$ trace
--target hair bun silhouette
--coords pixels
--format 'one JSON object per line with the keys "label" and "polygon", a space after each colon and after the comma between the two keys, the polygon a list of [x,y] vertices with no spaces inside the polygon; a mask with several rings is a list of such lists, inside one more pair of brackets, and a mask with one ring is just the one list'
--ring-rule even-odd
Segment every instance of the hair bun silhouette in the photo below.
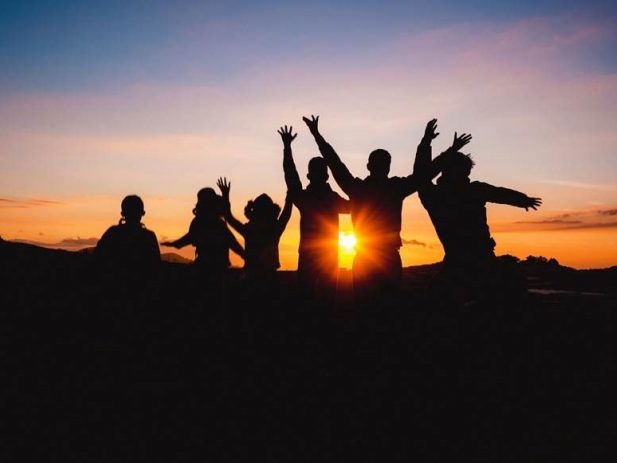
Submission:
{"label": "hair bun silhouette", "polygon": [[210,187],[204,187],[199,190],[197,194],[197,203],[192,211],[195,216],[205,213],[209,213],[217,215],[221,215],[223,212],[222,198],[218,195],[214,189]]}

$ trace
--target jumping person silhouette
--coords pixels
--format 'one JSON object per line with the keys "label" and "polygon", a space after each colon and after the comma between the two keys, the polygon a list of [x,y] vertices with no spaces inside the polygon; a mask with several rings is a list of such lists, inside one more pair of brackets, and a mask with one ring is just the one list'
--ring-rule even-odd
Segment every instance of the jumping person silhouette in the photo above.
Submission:
{"label": "jumping person silhouette", "polygon": [[128,195],[121,201],[121,218],[118,224],[110,227],[106,230],[97,243],[94,253],[97,258],[106,265],[110,265],[117,269],[127,270],[131,272],[147,272],[153,270],[160,261],[160,252],[156,235],[153,231],[147,229],[141,220],[145,213],[144,202],[138,195]]}
{"label": "jumping person silhouette", "polygon": [[[319,116],[302,117],[312,134],[338,185],[350,198],[351,218],[357,243],[357,249],[352,268],[355,299],[362,303],[370,302],[372,298],[394,294],[399,287],[402,273],[402,264],[399,251],[402,244],[401,235],[401,218],[403,202],[406,197],[416,192],[424,181],[417,172],[405,177],[389,176],[391,157],[390,153],[384,149],[376,149],[369,154],[367,167],[370,174],[363,179],[353,176],[332,147],[319,132],[318,124]],[[417,148],[417,152],[426,151],[430,154],[432,137],[425,135]],[[437,170],[433,169],[432,175],[437,175]],[[423,171],[421,175],[430,175]]]}
{"label": "jumping person silhouette", "polygon": [[333,191],[328,182],[328,165],[322,157],[314,157],[309,160],[307,177],[309,181],[307,187],[303,188],[293,157],[291,145],[297,134],[293,134],[293,128],[285,125],[278,130],[283,142],[283,166],[286,184],[294,203],[300,213],[300,240],[298,250],[298,261],[297,276],[301,294],[310,301],[328,304],[333,304],[336,292],[339,268],[338,261],[339,214],[350,213],[349,201]]}
{"label": "jumping person silhouette", "polygon": [[[420,200],[427,211],[444,249],[444,282],[457,291],[461,297],[473,299],[485,293],[501,274],[494,252],[496,243],[491,235],[487,221],[486,203],[497,203],[535,210],[541,205],[541,198],[530,197],[521,192],[469,179],[474,162],[469,155],[461,153],[458,148],[439,155],[433,161],[430,152],[418,152],[414,166],[415,170],[422,172],[436,168],[442,172],[435,182],[428,181],[422,185],[419,191]],[[454,140],[458,139],[455,131]]]}
{"label": "jumping person silhouette", "polygon": [[244,266],[245,276],[250,282],[262,283],[266,287],[273,282],[276,272],[280,268],[279,251],[279,242],[290,218],[293,205],[289,193],[286,197],[283,210],[265,193],[259,195],[253,200],[248,201],[244,209],[244,213],[248,221],[244,224],[233,216],[229,200],[231,184],[224,178],[219,178],[217,184],[222,194],[227,222],[244,238],[245,246],[245,262]]}
{"label": "jumping person silhouette", "polygon": [[188,232],[177,240],[164,242],[160,244],[180,249],[188,245],[195,245],[195,264],[203,271],[210,274],[218,274],[231,266],[229,250],[244,258],[244,249],[229,228],[224,220],[225,206],[224,199],[217,194],[213,188],[206,187],[199,190],[197,196],[197,202],[193,211],[194,217],[190,224]]}

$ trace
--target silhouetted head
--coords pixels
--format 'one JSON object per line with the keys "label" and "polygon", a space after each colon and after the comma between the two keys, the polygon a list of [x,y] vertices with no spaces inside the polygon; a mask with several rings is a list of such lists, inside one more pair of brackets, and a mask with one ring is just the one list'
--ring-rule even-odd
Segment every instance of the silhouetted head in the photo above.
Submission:
{"label": "silhouetted head", "polygon": [[321,184],[327,182],[329,176],[328,171],[328,167],[326,161],[321,157],[313,157],[308,164],[308,172],[307,177],[312,183]]}
{"label": "silhouetted head", "polygon": [[139,196],[135,195],[128,195],[122,200],[121,205],[121,212],[122,218],[120,222],[123,223],[137,224],[141,222],[141,218],[145,215],[145,211],[144,204],[142,200]]}
{"label": "silhouetted head", "polygon": [[222,199],[212,187],[204,187],[197,192],[197,204],[193,210],[194,216],[208,214],[219,216],[223,214]]}
{"label": "silhouetted head", "polygon": [[381,177],[387,177],[389,173],[390,169],[391,160],[391,156],[389,152],[383,149],[376,149],[369,154],[368,162],[367,167],[369,171],[372,176]]}
{"label": "silhouetted head", "polygon": [[474,165],[474,162],[470,156],[460,152],[455,152],[453,153],[449,153],[444,156],[442,167],[442,175],[445,179],[452,180],[462,180],[468,178]]}
{"label": "silhouetted head", "polygon": [[269,221],[276,221],[281,209],[279,205],[273,202],[271,198],[266,193],[260,195],[253,200],[248,201],[244,211],[245,216],[250,220]]}

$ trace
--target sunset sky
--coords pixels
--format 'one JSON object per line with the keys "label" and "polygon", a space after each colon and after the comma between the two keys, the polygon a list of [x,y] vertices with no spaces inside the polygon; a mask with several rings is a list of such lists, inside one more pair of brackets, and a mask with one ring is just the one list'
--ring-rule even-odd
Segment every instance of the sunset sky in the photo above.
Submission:
{"label": "sunset sky", "polygon": [[[231,182],[232,208],[239,219],[246,201],[264,192],[282,204],[285,194],[279,126],[290,123],[299,134],[292,148],[305,186],[307,161],[318,152],[301,116],[319,114],[321,131],[356,176],[365,177],[368,152],[385,147],[393,156],[391,175],[405,176],[411,172],[415,150],[428,120],[437,118],[440,135],[433,143],[435,154],[450,146],[454,130],[474,135],[466,149],[477,162],[471,178],[543,198],[543,205],[537,212],[496,204],[488,205],[489,221],[499,254],[542,255],[579,269],[617,266],[617,1],[521,1],[501,4],[493,1],[315,1],[110,2],[12,2],[4,5],[0,20],[0,237],[10,240],[24,240],[69,249],[94,245],[103,232],[119,219],[120,200],[129,193],[143,197],[147,212],[143,222],[162,240],[176,238],[187,232],[198,190],[225,175]],[[443,256],[442,248],[416,194],[406,199],[403,212],[403,265],[438,262]],[[299,213],[295,209],[280,246],[283,269],[296,269]],[[351,232],[350,219],[342,216],[341,231]],[[192,258],[195,250],[187,247],[179,253]],[[342,265],[349,266],[349,256],[343,255]]]}

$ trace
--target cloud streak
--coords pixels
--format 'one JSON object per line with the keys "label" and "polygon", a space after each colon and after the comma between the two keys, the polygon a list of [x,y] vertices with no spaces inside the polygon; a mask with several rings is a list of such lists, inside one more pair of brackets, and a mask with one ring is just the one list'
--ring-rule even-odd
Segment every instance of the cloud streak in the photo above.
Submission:
{"label": "cloud streak", "polygon": [[542,231],[596,229],[600,229],[613,228],[617,226],[617,222],[602,220],[604,218],[609,218],[617,216],[617,209],[612,208],[608,209],[593,209],[573,211],[559,214],[536,220],[525,220],[513,222],[513,225],[517,225],[530,226],[533,230]]}
{"label": "cloud streak", "polygon": [[412,239],[407,239],[403,238],[401,242],[405,245],[419,246],[423,247],[427,247],[428,246],[427,243],[418,240]]}
{"label": "cloud streak", "polygon": [[31,198],[0,198],[0,208],[21,208],[44,207],[64,205],[65,203],[59,201]]}

